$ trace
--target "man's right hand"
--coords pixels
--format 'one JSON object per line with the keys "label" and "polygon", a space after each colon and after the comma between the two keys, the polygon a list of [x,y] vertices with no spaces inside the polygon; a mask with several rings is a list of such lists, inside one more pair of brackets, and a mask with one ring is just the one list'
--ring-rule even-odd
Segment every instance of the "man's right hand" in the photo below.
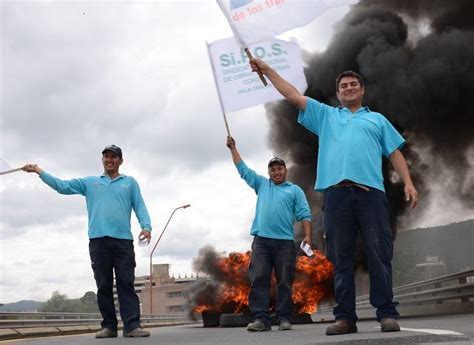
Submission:
{"label": "man's right hand", "polygon": [[257,72],[259,69],[264,75],[268,71],[269,67],[264,61],[258,58],[253,58],[249,60],[249,63],[251,67],[253,72]]}
{"label": "man's right hand", "polygon": [[230,136],[228,136],[227,139],[226,145],[230,150],[231,148],[231,150],[235,148],[235,140]]}
{"label": "man's right hand", "polygon": [[42,170],[37,164],[27,164],[21,169],[24,171],[29,173],[33,172],[39,174],[43,171]]}

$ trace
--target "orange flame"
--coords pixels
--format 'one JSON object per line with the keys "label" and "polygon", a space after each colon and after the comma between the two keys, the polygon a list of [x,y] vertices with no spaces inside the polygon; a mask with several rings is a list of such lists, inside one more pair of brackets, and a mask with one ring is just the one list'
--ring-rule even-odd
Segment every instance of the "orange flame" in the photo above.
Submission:
{"label": "orange flame", "polygon": [[313,257],[299,256],[296,265],[296,274],[293,286],[293,300],[296,305],[301,307],[298,312],[311,314],[317,311],[317,305],[331,294],[332,286],[329,286],[331,282],[333,274],[333,266],[321,252],[313,250],[314,255]]}
{"label": "orange flame", "polygon": [[[295,280],[293,286],[293,300],[297,308],[299,313],[314,313],[317,309],[317,304],[331,296],[333,270],[332,265],[320,251],[314,251],[314,257],[298,256],[296,264]],[[220,257],[218,263],[221,273],[225,278],[220,286],[216,303],[212,305],[203,304],[195,307],[194,310],[197,314],[206,311],[223,311],[224,306],[232,305],[234,314],[244,311],[248,306],[248,296],[250,287],[248,277],[248,269],[250,261],[250,251],[243,253],[231,253],[226,257]],[[275,291],[275,280],[272,276],[272,291]]]}

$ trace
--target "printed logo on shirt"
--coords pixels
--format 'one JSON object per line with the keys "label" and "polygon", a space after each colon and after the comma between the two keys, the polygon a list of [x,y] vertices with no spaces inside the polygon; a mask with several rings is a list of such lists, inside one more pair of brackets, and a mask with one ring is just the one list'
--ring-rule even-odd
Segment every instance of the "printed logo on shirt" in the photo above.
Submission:
{"label": "printed logo on shirt", "polygon": [[126,184],[123,184],[119,187],[125,189],[129,189],[130,187],[130,186]]}

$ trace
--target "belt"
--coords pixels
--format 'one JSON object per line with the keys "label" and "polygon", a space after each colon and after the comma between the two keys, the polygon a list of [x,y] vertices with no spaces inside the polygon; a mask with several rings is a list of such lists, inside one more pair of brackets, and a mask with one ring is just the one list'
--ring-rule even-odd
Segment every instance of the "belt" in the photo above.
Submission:
{"label": "belt", "polygon": [[333,186],[331,186],[336,188],[341,187],[357,187],[367,192],[371,191],[370,190],[367,186],[359,184],[356,183],[350,180],[344,180]]}

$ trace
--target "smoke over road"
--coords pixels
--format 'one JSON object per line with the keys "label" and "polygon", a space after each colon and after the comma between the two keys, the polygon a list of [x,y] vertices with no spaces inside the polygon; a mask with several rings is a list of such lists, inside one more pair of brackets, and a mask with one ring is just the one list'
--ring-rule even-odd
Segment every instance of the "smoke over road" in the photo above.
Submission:
{"label": "smoke over road", "polygon": [[[311,55],[307,60],[308,66],[305,71],[309,86],[306,95],[328,104],[339,105],[335,93],[335,78],[343,70],[353,70],[362,74],[365,80],[365,105],[385,115],[408,141],[403,152],[409,163],[414,182],[422,197],[417,216],[427,216],[428,205],[433,206],[440,196],[458,202],[467,209],[474,209],[474,113],[469,104],[474,91],[474,1],[468,0],[451,2],[440,0],[364,0],[352,8],[343,20],[339,23],[332,41],[324,52]],[[289,179],[298,184],[304,189],[312,205],[315,221],[320,217],[321,195],[313,191],[316,172],[317,150],[317,138],[297,123],[297,109],[285,101],[270,104],[266,108],[271,127],[269,139],[274,151],[292,161]],[[383,168],[387,195],[390,201],[393,232],[402,220],[404,227],[414,225],[405,217],[407,209],[402,186],[386,160]]]}

